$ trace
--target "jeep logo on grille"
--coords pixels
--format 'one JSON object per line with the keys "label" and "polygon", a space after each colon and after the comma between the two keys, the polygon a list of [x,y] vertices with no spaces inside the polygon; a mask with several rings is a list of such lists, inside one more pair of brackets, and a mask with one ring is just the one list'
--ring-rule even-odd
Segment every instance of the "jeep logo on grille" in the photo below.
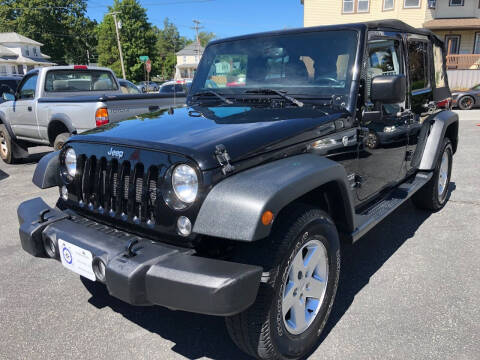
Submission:
{"label": "jeep logo on grille", "polygon": [[116,150],[112,148],[109,148],[111,149],[107,152],[107,156],[108,155],[115,158],[121,159],[123,157],[124,153],[123,151]]}

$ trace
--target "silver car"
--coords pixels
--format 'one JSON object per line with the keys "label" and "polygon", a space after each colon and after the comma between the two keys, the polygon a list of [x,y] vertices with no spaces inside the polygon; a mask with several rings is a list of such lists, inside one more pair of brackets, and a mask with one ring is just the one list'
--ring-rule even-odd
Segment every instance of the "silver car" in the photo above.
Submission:
{"label": "silver car", "polygon": [[452,92],[452,102],[454,107],[457,107],[462,110],[469,110],[480,105],[480,84],[475,85],[475,86],[468,90],[460,92]]}

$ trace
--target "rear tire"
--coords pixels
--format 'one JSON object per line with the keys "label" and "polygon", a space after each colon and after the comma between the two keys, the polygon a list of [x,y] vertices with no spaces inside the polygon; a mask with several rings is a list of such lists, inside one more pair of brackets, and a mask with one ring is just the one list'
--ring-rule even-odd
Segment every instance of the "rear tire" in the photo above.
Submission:
{"label": "rear tire", "polygon": [[448,190],[450,182],[453,159],[453,150],[451,141],[447,138],[444,138],[442,146],[442,150],[439,155],[433,175],[429,182],[420,189],[412,198],[413,203],[419,208],[434,211],[438,211],[443,208],[448,200]]}
{"label": "rear tire", "polygon": [[473,108],[474,102],[474,98],[471,96],[467,95],[462,97],[458,100],[458,107],[462,110],[469,110]]}
{"label": "rear tire", "polygon": [[277,221],[279,226],[274,228],[270,237],[257,244],[245,244],[246,250],[240,257],[240,261],[263,266],[264,272],[269,274],[269,280],[261,283],[256,302],[242,313],[226,318],[226,325],[233,342],[246,353],[259,359],[298,359],[309,353],[317,344],[332,307],[338,285],[340,270],[340,247],[339,238],[335,225],[327,213],[315,208],[301,205],[284,211]]}
{"label": "rear tire", "polygon": [[69,133],[62,133],[56,136],[54,143],[54,147],[53,145],[55,151],[60,150],[62,149],[65,143],[69,138],[72,135]]}
{"label": "rear tire", "polygon": [[12,148],[13,148],[12,144],[12,140],[8,131],[5,125],[1,124],[0,125],[0,156],[5,163],[10,164],[14,163],[15,161],[15,157],[14,157]]}

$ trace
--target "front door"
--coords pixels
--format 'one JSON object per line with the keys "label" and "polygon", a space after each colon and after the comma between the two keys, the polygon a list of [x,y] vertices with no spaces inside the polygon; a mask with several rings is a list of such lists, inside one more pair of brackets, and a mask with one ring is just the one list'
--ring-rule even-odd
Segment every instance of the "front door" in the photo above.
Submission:
{"label": "front door", "polygon": [[24,78],[20,84],[17,93],[17,101],[12,102],[10,111],[11,113],[10,122],[13,130],[16,136],[22,138],[38,138],[39,135],[35,109],[36,103],[35,97],[37,85],[38,74],[33,74]]}
{"label": "front door", "polygon": [[372,80],[375,76],[384,75],[394,75],[405,74],[405,67],[403,54],[401,34],[393,34],[388,37],[370,37],[368,45],[367,87],[367,110],[378,111],[383,115],[376,117],[364,117],[362,121],[362,140],[360,144],[356,185],[358,200],[364,202],[383,189],[391,186],[404,177],[406,172],[405,165],[405,160],[408,137],[408,119],[411,115],[405,109],[405,103],[393,104],[373,104],[370,100],[370,89]]}

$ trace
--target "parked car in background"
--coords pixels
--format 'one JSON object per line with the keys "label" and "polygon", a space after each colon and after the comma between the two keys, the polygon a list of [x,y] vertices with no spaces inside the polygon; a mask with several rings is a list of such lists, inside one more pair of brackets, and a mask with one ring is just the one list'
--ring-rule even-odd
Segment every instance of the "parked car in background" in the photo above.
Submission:
{"label": "parked car in background", "polygon": [[141,92],[137,86],[133,83],[127,80],[123,79],[118,79],[121,91],[125,94],[141,94]]}
{"label": "parked car in background", "polygon": [[182,82],[174,81],[170,81],[161,85],[159,91],[160,94],[176,94],[176,96],[186,96],[187,90],[186,85]]}
{"label": "parked car in background", "polygon": [[138,82],[137,86],[140,91],[144,93],[151,92],[157,92],[159,89],[159,85],[156,83],[151,81],[147,82],[148,81]]}
{"label": "parked car in background", "polygon": [[71,134],[76,134],[97,127],[139,115],[168,108],[183,101],[178,100],[171,94],[124,94],[118,80],[110,69],[78,65],[76,66],[66,66],[46,67],[32,70],[23,77],[15,93],[7,92],[3,94],[3,102],[0,106],[0,139],[2,146],[1,158],[7,163],[11,163],[20,158],[28,156],[28,147],[39,145],[49,145],[60,150]]}
{"label": "parked car in background", "polygon": [[458,91],[452,92],[452,103],[453,107],[457,107],[463,110],[469,110],[480,105],[480,84],[477,84],[470,89],[465,91]]}
{"label": "parked car in background", "polygon": [[18,85],[22,78],[22,76],[0,76],[0,103],[4,102],[3,97],[3,93],[15,93],[16,90]]}

